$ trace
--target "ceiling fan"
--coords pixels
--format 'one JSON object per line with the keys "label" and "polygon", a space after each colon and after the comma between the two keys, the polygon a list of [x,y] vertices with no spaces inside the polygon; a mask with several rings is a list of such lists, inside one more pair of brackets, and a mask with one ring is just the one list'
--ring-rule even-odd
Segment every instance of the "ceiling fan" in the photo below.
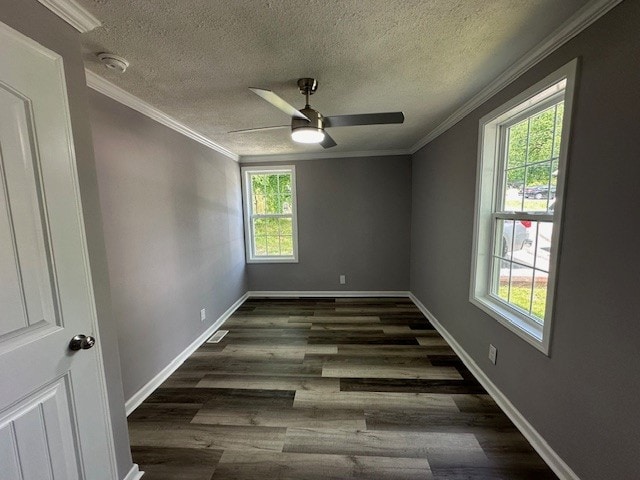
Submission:
{"label": "ceiling fan", "polygon": [[290,125],[284,125],[254,128],[232,131],[228,133],[242,133],[285,128],[291,128],[291,136],[294,141],[301,143],[318,143],[324,148],[334,147],[336,143],[324,128],[380,124],[400,124],[404,122],[404,112],[395,112],[360,114],[329,116],[324,116],[309,105],[309,96],[314,94],[319,86],[317,80],[312,78],[300,78],[297,83],[300,91],[306,98],[305,107],[299,111],[272,91],[258,88],[250,88],[250,90],[274,106],[292,117]]}

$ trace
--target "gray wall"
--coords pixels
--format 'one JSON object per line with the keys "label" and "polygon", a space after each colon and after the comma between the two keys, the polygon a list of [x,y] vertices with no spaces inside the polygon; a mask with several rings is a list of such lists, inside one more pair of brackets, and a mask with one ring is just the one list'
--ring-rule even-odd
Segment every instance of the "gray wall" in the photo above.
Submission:
{"label": "gray wall", "polygon": [[[320,159],[286,163],[296,165],[298,217],[299,264],[248,264],[250,290],[307,291],[319,290],[332,291],[379,291],[384,290],[407,291],[409,284],[408,274],[411,197],[410,188],[411,168],[409,156]],[[346,274],[346,285],[339,285],[339,274]]]}
{"label": "gray wall", "polygon": [[[640,163],[640,92],[638,27],[640,23],[640,1],[626,1],[416,154],[413,160],[413,192],[411,289],[546,440],[582,479],[636,479],[640,470],[640,416],[638,412],[640,361],[639,353],[640,261],[638,228]],[[582,57],[571,136],[565,210],[550,358],[543,355],[468,302],[479,118],[577,56]],[[489,341],[498,347],[498,363],[493,367],[486,358]]]}
{"label": "gray wall", "polygon": [[104,361],[111,418],[115,439],[119,477],[123,478],[130,469],[132,465],[125,414],[116,331],[111,310],[110,294],[97,186],[95,164],[89,124],[86,85],[78,32],[49,11],[35,0],[0,0],[0,21],[30,37],[63,57],[72,125],[84,219],[99,325],[99,339]]}
{"label": "gray wall", "polygon": [[[164,368],[247,291],[245,268],[239,166],[236,162],[90,89],[91,117],[114,315],[116,319],[125,398],[129,398]],[[207,320],[200,322],[200,308],[206,308]]]}

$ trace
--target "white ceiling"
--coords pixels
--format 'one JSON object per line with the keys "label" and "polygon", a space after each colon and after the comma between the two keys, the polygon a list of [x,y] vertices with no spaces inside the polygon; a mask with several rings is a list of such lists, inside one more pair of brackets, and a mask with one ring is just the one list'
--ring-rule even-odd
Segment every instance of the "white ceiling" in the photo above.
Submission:
{"label": "white ceiling", "polygon": [[[102,22],[102,26],[81,35],[87,68],[150,104],[227,149],[241,156],[326,152],[338,155],[364,151],[408,151],[468,100],[539,43],[588,2],[584,0],[136,0],[80,0],[78,2]],[[402,110],[407,120],[401,125],[343,127],[327,130],[339,145],[326,151],[319,146],[294,144],[286,129],[255,133],[229,134],[229,130],[287,124],[290,118],[248,90],[248,86],[271,89],[297,108],[304,107],[304,98],[297,90],[296,79],[310,76],[318,79],[319,90],[311,99],[311,105],[325,115]],[[104,51],[124,56],[131,64],[123,75],[108,70],[97,61],[94,54]]]}

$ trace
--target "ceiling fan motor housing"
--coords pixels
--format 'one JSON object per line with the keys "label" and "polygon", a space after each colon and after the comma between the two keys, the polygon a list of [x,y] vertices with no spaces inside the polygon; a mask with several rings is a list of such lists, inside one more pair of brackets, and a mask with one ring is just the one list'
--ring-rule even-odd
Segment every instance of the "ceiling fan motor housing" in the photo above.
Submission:
{"label": "ceiling fan motor housing", "polygon": [[320,132],[324,132],[324,117],[317,111],[309,107],[304,108],[299,111],[306,116],[309,120],[308,121],[304,119],[296,117],[292,117],[291,128],[293,132],[299,129],[314,129]]}

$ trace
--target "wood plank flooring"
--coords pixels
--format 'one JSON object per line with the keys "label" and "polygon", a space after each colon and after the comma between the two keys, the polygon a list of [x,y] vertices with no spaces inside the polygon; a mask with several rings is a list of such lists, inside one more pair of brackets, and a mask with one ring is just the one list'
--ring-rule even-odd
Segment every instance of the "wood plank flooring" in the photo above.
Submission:
{"label": "wood plank flooring", "polygon": [[204,344],[128,418],[133,460],[146,472],[144,480],[382,479],[406,480],[419,479],[553,479],[557,478],[493,401],[411,301],[404,298],[323,298],[315,299],[249,299],[223,326],[230,331],[219,344]]}

